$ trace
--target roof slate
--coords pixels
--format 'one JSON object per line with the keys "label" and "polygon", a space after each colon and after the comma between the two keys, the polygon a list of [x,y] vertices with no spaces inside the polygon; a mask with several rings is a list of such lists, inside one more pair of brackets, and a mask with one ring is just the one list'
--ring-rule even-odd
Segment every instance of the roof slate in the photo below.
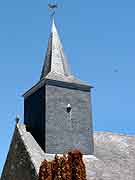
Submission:
{"label": "roof slate", "polygon": [[54,72],[63,76],[70,76],[71,74],[64,52],[59,36],[55,25],[54,19],[53,19],[51,35],[48,43],[48,47],[47,51],[43,68],[41,76],[41,79],[45,77],[50,73]]}
{"label": "roof slate", "polygon": [[54,21],[53,19],[52,28],[52,29],[48,44],[48,46],[45,58],[44,64],[43,66],[41,75],[40,80],[47,79],[49,79],[61,81],[71,83],[79,84],[92,87],[86,83],[74,77],[71,73],[67,59],[65,55],[64,50],[62,46],[62,44],[58,34],[56,26]]}
{"label": "roof slate", "polygon": [[[106,132],[99,132],[94,134],[94,139],[95,151],[94,155],[84,155],[84,160],[86,167],[87,176],[87,180],[92,180],[90,179],[97,180],[134,180],[135,178],[135,136],[131,136]],[[31,174],[31,166],[32,168],[32,176],[25,179],[31,180],[36,179],[38,174],[41,163],[44,159],[51,160],[54,158],[55,154],[45,154],[36,142],[31,134],[27,132],[24,125],[17,125],[10,148],[5,165],[3,171],[2,175],[1,180],[22,180],[25,178],[22,175],[23,172],[26,176],[29,171]],[[30,164],[29,169],[25,168],[28,163]]]}

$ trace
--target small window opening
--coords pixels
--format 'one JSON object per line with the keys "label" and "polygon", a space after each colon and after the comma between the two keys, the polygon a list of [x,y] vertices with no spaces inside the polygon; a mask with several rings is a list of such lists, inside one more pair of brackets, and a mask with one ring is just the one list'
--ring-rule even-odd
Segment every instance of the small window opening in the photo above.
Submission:
{"label": "small window opening", "polygon": [[69,103],[67,106],[67,112],[70,113],[72,109],[71,105]]}

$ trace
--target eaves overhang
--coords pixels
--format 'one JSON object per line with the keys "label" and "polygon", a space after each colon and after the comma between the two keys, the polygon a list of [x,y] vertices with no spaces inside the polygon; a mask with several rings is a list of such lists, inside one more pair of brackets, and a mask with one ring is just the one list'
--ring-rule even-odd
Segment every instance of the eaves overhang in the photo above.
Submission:
{"label": "eaves overhang", "polygon": [[22,96],[26,99],[26,98],[34,93],[39,89],[43,87],[45,85],[49,85],[56,86],[64,88],[74,89],[84,91],[88,91],[88,92],[94,87],[89,85],[83,84],[79,84],[72,82],[60,81],[52,79],[48,79],[46,78],[44,79],[43,79],[37,83],[31,88],[25,92]]}

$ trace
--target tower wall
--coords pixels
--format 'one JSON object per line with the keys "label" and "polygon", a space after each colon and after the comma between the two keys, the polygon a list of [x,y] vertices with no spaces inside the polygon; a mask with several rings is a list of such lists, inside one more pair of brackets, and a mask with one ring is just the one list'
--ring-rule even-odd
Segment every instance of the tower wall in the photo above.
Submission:
{"label": "tower wall", "polygon": [[[90,92],[88,91],[78,90],[74,88],[69,88],[61,87],[50,85],[46,85],[46,140],[46,152],[49,153],[62,153],[68,150],[75,149],[75,148],[79,149],[85,154],[92,154],[93,152],[93,139],[92,126],[91,105],[91,101]],[[67,108],[68,104],[70,104],[72,109],[70,113],[68,111],[67,113]]]}
{"label": "tower wall", "polygon": [[62,153],[69,150],[74,149],[79,149],[85,154],[93,154],[93,140],[91,108],[91,101],[90,92],[91,86],[73,76],[70,71],[67,60],[64,53],[62,46],[55,24],[53,19],[51,34],[49,40],[45,61],[43,67],[40,81],[34,86],[24,94],[25,100],[25,123],[32,134],[44,151],[48,153]]}
{"label": "tower wall", "polygon": [[27,130],[30,131],[33,136],[38,143],[42,148],[44,151],[45,149],[45,88],[43,85],[43,87],[39,89],[35,92],[26,98],[25,97],[24,104],[24,124],[26,124]]}

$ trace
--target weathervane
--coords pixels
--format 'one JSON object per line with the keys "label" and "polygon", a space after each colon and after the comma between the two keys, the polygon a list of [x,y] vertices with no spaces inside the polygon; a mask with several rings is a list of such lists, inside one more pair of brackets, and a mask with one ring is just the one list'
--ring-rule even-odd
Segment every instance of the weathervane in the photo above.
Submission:
{"label": "weathervane", "polygon": [[52,13],[51,16],[52,17],[54,17],[55,13],[55,9],[59,8],[58,7],[58,4],[56,3],[54,4],[50,3],[49,2],[48,7]]}

